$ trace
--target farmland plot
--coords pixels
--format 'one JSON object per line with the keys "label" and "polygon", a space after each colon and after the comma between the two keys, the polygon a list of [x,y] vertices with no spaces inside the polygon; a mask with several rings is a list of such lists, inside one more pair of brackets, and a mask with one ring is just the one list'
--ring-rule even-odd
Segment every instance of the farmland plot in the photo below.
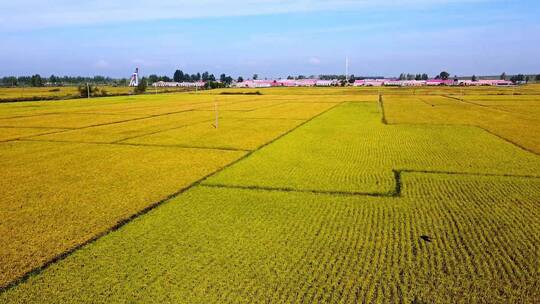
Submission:
{"label": "farmland plot", "polygon": [[[389,124],[441,124],[468,125],[482,128],[526,149],[540,154],[540,137],[532,134],[540,134],[540,122],[537,113],[539,108],[533,105],[536,101],[523,103],[516,102],[506,106],[492,106],[471,104],[448,98],[449,103],[441,104],[436,104],[442,97],[422,96],[424,97],[410,96],[406,97],[384,96],[385,115]],[[492,104],[485,101],[483,103]]]}
{"label": "farmland plot", "polygon": [[[19,131],[27,126],[6,126],[5,142],[0,143],[1,170],[0,229],[0,249],[0,286],[15,282],[8,288],[0,289],[0,303],[57,302],[168,302],[243,303],[256,302],[493,303],[534,303],[540,296],[538,274],[540,222],[540,157],[510,143],[520,136],[535,137],[530,128],[514,129],[512,140],[505,140],[473,125],[456,123],[465,119],[477,122],[485,118],[485,107],[445,97],[450,88],[435,88],[423,95],[409,89],[387,89],[397,94],[385,97],[384,110],[388,124],[383,124],[383,110],[376,103],[375,89],[264,89],[264,95],[219,95],[219,90],[201,94],[141,96],[42,104],[28,103],[28,108],[0,104],[0,121],[28,117],[28,124],[56,131],[49,135]],[[116,117],[98,124],[86,120],[77,125],[70,115],[90,115]],[[219,98],[219,128],[214,127],[213,105]],[[518,116],[510,113],[486,121],[504,121]],[[470,92],[491,92],[479,87],[468,90],[466,97],[477,98]],[[494,102],[501,106],[494,96],[474,100],[483,103]],[[63,113],[67,116],[47,119],[42,117]],[[65,256],[49,264],[52,258],[67,252]],[[27,276],[27,271],[48,265]],[[128,121],[117,120],[116,116],[130,117]],[[433,115],[429,119],[417,113]]]}
{"label": "farmland plot", "polygon": [[465,96],[461,97],[464,101],[494,109],[498,109],[504,111],[512,113],[525,115],[531,118],[540,119],[540,95],[529,95],[507,96],[490,96],[474,95],[472,96]]}
{"label": "farmland plot", "polygon": [[176,129],[203,122],[213,120],[212,113],[189,111],[179,113],[154,117],[135,119],[130,120],[113,124],[108,124],[90,128],[79,129],[48,135],[39,136],[32,139],[36,140],[69,141],[78,142],[110,143],[117,142],[131,138],[156,133],[167,130]]}
{"label": "farmland plot", "polygon": [[537,175],[540,171],[540,158],[502,141],[482,130],[469,127],[453,126],[393,126],[383,125],[380,121],[380,112],[375,104],[350,103],[339,107],[318,118],[279,141],[207,180],[204,184],[283,189],[298,189],[308,191],[344,192],[353,193],[358,192],[385,195],[391,195],[395,190],[394,170],[410,170],[494,174]]}
{"label": "farmland plot", "polygon": [[[66,86],[64,87],[22,87],[8,88],[4,87],[0,88],[0,102],[12,101],[17,100],[21,101],[28,100],[44,100],[53,99],[80,98],[80,92],[76,86]],[[121,86],[117,87],[113,86],[100,86],[99,89],[104,90],[110,95],[127,95],[133,93],[133,87]],[[166,92],[183,92],[190,89],[182,88],[160,87],[151,89],[155,92],[163,93]]]}
{"label": "farmland plot", "polygon": [[124,121],[130,120],[134,118],[133,116],[119,115],[112,114],[110,115],[90,114],[68,113],[61,113],[57,114],[53,114],[34,116],[0,119],[0,126],[5,127],[30,127],[53,128],[78,128]]}
{"label": "farmland plot", "polygon": [[26,137],[33,136],[50,133],[55,133],[66,129],[43,128],[28,128],[6,127],[0,127],[0,141],[7,141],[21,138]]}
{"label": "farmland plot", "polygon": [[[28,303],[44,297],[53,302],[84,301],[171,302],[244,303],[255,302],[360,302],[409,303],[414,300],[432,303],[467,302],[532,302],[539,296],[537,286],[539,226],[538,200],[540,180],[508,177],[491,177],[471,178],[466,176],[411,174],[403,175],[403,195],[399,198],[355,196],[342,196],[289,192],[198,187],[132,223],[94,243],[17,288],[0,296],[8,302]],[[432,238],[429,242],[422,239],[425,234]]]}
{"label": "farmland plot", "polygon": [[195,124],[181,128],[176,128],[161,132],[129,139],[120,143],[154,145],[177,146],[205,147],[210,148],[237,149],[253,150],[275,138],[303,122],[302,120],[246,119],[239,119],[224,117],[218,118],[217,127],[215,127],[215,120],[211,119],[202,123]]}
{"label": "farmland plot", "polygon": [[261,108],[253,111],[230,114],[228,115],[235,118],[253,118],[272,119],[270,118],[279,119],[308,119],[329,109],[336,105],[339,102],[331,103],[315,103],[317,102],[303,103],[287,102],[268,107]]}
{"label": "farmland plot", "polygon": [[[65,102],[36,103],[28,103],[37,113],[9,104],[3,104],[0,108],[2,129],[0,149],[2,170],[0,174],[2,218],[0,229],[6,237],[1,239],[1,247],[0,286],[4,286],[28,272],[43,265],[59,255],[102,234],[120,222],[245,155],[246,151],[256,148],[296,127],[304,121],[291,119],[275,120],[242,119],[223,117],[219,129],[212,126],[215,116],[214,112],[196,109],[213,105],[214,97],[206,95],[182,95],[178,97],[167,95],[163,96],[125,97]],[[224,96],[219,102],[223,105],[243,104],[250,110],[255,110],[278,102],[247,97]]]}
{"label": "farmland plot", "polygon": [[0,185],[2,192],[0,199],[1,232],[0,251],[0,281],[2,285],[49,260],[61,253],[101,233],[121,220],[189,185],[195,181],[242,156],[243,152],[182,149],[168,149],[156,147],[34,142],[11,142],[0,145],[1,160]]}

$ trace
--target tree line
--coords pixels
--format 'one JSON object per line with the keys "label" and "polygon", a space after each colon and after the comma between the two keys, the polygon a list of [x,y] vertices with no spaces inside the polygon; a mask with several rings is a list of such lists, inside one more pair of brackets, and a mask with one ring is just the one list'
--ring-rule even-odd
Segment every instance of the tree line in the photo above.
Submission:
{"label": "tree line", "polygon": [[[95,85],[127,86],[130,81],[126,78],[114,79],[114,78],[102,76],[85,77],[79,76],[58,76],[52,75],[48,77],[43,77],[38,74],[28,76],[8,76],[0,78],[0,86],[9,87],[26,86],[37,87],[48,86],[80,85],[89,83]],[[142,78],[146,84],[150,84],[161,81],[168,82],[194,82],[201,81],[208,83],[208,87],[212,88],[216,87],[229,86],[233,81],[232,77],[223,73],[219,77],[219,82],[214,74],[207,72],[190,74],[178,69],[174,73],[172,78],[168,76],[159,76],[155,74]],[[317,78],[323,80],[332,80],[336,79],[342,82],[348,82],[352,83],[356,80],[379,78],[385,78],[381,76],[369,77],[357,77],[353,75],[348,76],[336,74],[329,74],[316,76],[312,75],[308,76],[302,75],[293,76],[289,75],[286,79],[298,79]],[[520,74],[509,76],[505,73],[501,73],[500,80],[509,80],[515,83],[522,82],[528,82],[534,79],[535,81],[540,82],[540,74],[533,76]],[[400,80],[428,80],[429,77],[427,73],[417,74],[401,73],[398,78]],[[434,77],[435,79],[448,80],[450,76],[449,72],[444,71]],[[243,76],[237,78],[237,82],[244,82]],[[474,81],[478,80],[477,76],[473,74],[472,79]],[[252,79],[258,79],[258,75],[254,74]],[[454,76],[456,80],[458,76]]]}
{"label": "tree line", "polygon": [[[421,74],[409,74],[401,73],[399,77],[399,80],[419,80],[417,81],[424,80],[428,80],[429,78],[428,74],[425,73]],[[446,78],[449,76],[445,76]]]}
{"label": "tree line", "polygon": [[[161,81],[168,82],[174,81],[175,82],[196,82],[200,81],[207,82],[217,82],[215,75],[210,73],[206,71],[202,73],[199,72],[194,74],[185,73],[181,70],[177,69],[174,73],[172,78],[165,76],[159,76],[155,74],[148,76],[148,82],[153,83]],[[233,82],[233,78],[225,74],[221,74],[219,78],[219,82],[227,84],[231,84]]]}
{"label": "tree line", "polygon": [[[44,77],[38,74],[30,76],[7,76],[0,78],[0,86],[12,87],[23,86],[39,87],[48,86],[81,85],[89,83],[95,85],[127,86],[129,83],[129,79],[125,78],[115,79],[110,77],[100,76],[87,77],[75,76],[58,76],[52,75],[48,77]],[[218,82],[214,74],[207,72],[192,74],[185,73],[181,70],[176,70],[174,73],[172,78],[168,76],[159,76],[155,74],[144,77],[146,83],[151,84],[160,81],[169,82],[173,81],[178,82],[195,82],[199,81],[210,82]],[[221,74],[219,78],[219,82],[229,85],[233,82],[233,78],[225,74]],[[243,80],[240,76],[239,79]]]}
{"label": "tree line", "polygon": [[[521,74],[513,75],[509,77],[506,73],[503,72],[498,79],[503,80],[509,80],[514,83],[523,82],[527,83],[532,80],[533,77],[535,81],[540,82],[540,74],[533,76],[527,75]],[[407,74],[403,73],[399,75],[399,80],[428,80],[429,76],[426,74]],[[446,80],[450,79],[450,73],[444,71],[439,74],[435,76],[435,79]],[[472,75],[471,80],[473,81],[477,81],[480,79],[476,75]],[[454,76],[454,80],[458,81],[458,76]]]}
{"label": "tree line", "polygon": [[77,76],[58,76],[52,75],[48,77],[42,77],[39,73],[31,76],[7,76],[0,78],[0,85],[13,87],[20,86],[24,86],[41,87],[47,85],[54,86],[73,85],[77,85],[85,83],[90,83],[102,85],[126,85],[129,83],[127,79],[114,79],[110,77],[100,76],[87,77]]}

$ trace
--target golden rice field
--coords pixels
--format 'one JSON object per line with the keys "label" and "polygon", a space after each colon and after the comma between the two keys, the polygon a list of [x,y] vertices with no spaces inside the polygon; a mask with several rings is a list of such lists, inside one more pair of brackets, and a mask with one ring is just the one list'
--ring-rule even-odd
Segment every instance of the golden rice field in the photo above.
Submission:
{"label": "golden rice field", "polygon": [[533,134],[540,134],[540,100],[537,95],[517,96],[449,96],[439,96],[435,97],[418,95],[413,97],[407,96],[389,96],[382,98],[386,112],[386,118],[389,124],[401,124],[456,125],[473,126],[502,137],[506,140],[535,153],[540,153],[540,137]]}
{"label": "golden rice field", "polygon": [[[4,87],[0,88],[0,102],[11,101],[16,101],[48,99],[67,99],[76,98],[80,96],[77,86],[66,86],[64,87]],[[127,95],[133,93],[133,87],[121,86],[115,87],[111,86],[98,86],[99,90],[105,90],[108,95]],[[157,88],[149,87],[147,93],[179,92],[187,91],[185,88],[167,88],[161,87]]]}
{"label": "golden rice field", "polygon": [[175,303],[537,303],[540,298],[540,120],[540,86],[533,85],[516,88],[280,88],[259,90],[263,95],[221,95],[222,90],[202,92],[0,104],[0,249],[0,303],[142,302]]}

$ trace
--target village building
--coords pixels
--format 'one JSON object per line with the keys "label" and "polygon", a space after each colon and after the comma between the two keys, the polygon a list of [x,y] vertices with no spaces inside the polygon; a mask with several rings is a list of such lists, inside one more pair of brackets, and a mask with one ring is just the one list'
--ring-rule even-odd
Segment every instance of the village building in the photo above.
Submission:
{"label": "village building", "polygon": [[159,81],[152,84],[155,87],[203,87],[205,86],[205,82],[201,81],[197,82],[169,82]]}

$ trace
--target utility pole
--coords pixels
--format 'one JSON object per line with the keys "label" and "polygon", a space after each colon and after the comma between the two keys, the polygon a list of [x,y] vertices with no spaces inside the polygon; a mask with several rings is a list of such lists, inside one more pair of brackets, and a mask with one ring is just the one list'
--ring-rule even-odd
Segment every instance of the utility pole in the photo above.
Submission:
{"label": "utility pole", "polygon": [[349,60],[348,56],[346,56],[345,65],[345,72],[346,84],[348,83],[349,79],[348,80],[349,70]]}
{"label": "utility pole", "polygon": [[218,103],[216,98],[215,103],[215,128],[218,129],[219,120],[218,107]]}
{"label": "utility pole", "polygon": [[89,100],[90,96],[90,93],[89,86],[88,82],[86,83],[87,87],[87,97]]}

